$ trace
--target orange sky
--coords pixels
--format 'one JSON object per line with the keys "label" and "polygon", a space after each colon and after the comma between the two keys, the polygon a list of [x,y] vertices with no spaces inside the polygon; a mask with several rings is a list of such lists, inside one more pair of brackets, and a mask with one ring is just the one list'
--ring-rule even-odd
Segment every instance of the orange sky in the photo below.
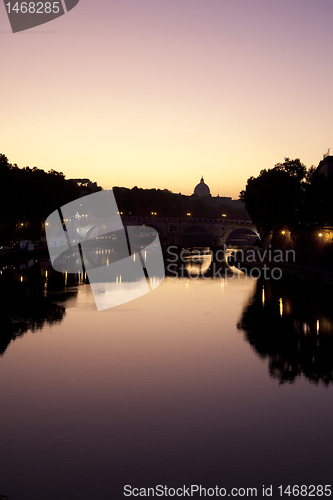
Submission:
{"label": "orange sky", "polygon": [[12,34],[4,5],[0,3],[1,91],[0,152],[19,165],[63,171],[66,177],[89,177],[106,188],[114,186],[166,188],[191,195],[202,174],[214,195],[229,196],[236,198],[250,176],[256,176],[262,168],[271,168],[286,156],[300,158],[308,167],[319,162],[323,154],[332,145],[332,93],[333,3],[329,0],[101,0],[82,0],[71,12],[45,25],[22,33]]}

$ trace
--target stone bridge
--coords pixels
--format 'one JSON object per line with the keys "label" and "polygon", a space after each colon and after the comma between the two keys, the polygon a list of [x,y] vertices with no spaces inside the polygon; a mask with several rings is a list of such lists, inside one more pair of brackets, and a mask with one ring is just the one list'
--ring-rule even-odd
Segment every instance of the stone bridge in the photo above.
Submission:
{"label": "stone bridge", "polygon": [[[146,226],[151,227],[157,230],[162,244],[167,245],[182,245],[185,232],[191,228],[200,230],[204,229],[211,239],[213,246],[221,247],[225,244],[228,237],[232,232],[238,229],[248,229],[252,231],[259,237],[257,229],[251,221],[220,219],[198,218],[188,217],[178,218],[151,216],[145,217],[121,216],[123,225],[128,227],[139,226]],[[76,240],[75,234],[80,234],[80,236],[89,239],[106,232],[112,232],[120,229],[119,225],[119,221],[112,218],[98,218],[94,217],[90,218],[86,216],[85,218],[65,220],[71,239]]]}

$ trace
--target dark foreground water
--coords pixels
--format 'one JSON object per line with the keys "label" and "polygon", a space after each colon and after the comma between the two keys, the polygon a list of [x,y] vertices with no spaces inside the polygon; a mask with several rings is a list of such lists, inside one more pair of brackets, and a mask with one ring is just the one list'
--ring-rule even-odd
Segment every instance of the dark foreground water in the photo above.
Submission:
{"label": "dark foreground water", "polygon": [[[83,276],[71,277],[52,272],[48,263],[30,262],[29,266],[1,271],[0,409],[0,493],[14,500],[98,500],[132,498],[137,494],[160,498],[162,492],[180,497],[193,485],[206,488],[206,499],[218,485],[218,494],[231,494],[232,488],[244,488],[238,496],[251,496],[245,489],[257,487],[257,497],[262,498],[262,488],[272,486],[272,498],[281,498],[278,486],[308,485],[307,496],[321,497],[321,488],[333,483],[333,333],[332,292],[314,284],[289,282],[263,282],[238,275],[231,279],[198,279],[169,277],[154,291],[132,302],[97,313],[90,289]],[[193,498],[199,498],[199,492],[193,487]],[[164,489],[153,490],[158,484]]]}

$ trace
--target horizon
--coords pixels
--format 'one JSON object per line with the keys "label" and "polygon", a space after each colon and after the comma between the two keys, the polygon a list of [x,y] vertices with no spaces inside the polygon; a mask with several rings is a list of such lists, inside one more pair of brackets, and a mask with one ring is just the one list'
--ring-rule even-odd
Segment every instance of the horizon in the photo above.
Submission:
{"label": "horizon", "polygon": [[244,188],[249,177],[259,175],[260,170],[272,168],[286,157],[299,159],[309,168],[317,164],[332,143],[330,107],[333,69],[330,64],[333,35],[331,28],[333,4],[327,0],[264,1],[190,0],[159,2],[148,0],[118,2],[102,0],[98,3],[80,1],[70,12],[48,24],[15,34],[11,33],[4,3],[0,7],[0,32],[3,42],[3,96],[1,132],[2,147],[9,159],[22,166],[28,165],[65,172],[66,177],[92,177],[99,185],[162,186],[171,191],[191,194],[195,182],[203,173],[213,195],[230,196],[235,199]]}

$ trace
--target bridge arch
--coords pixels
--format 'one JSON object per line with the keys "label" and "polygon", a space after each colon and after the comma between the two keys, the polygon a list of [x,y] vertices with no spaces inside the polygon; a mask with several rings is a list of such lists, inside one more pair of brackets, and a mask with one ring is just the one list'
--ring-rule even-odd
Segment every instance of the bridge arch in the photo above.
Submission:
{"label": "bridge arch", "polygon": [[196,223],[194,224],[189,224],[182,228],[179,233],[179,238],[182,245],[193,246],[213,246],[215,238],[210,230],[204,224]]}
{"label": "bridge arch", "polygon": [[219,239],[219,245],[221,246],[226,245],[227,239],[231,234],[237,230],[244,229],[248,231],[250,231],[254,234],[260,239],[260,236],[258,231],[256,228],[243,225],[235,225],[235,226],[227,228],[225,232],[223,234]]}
{"label": "bridge arch", "polygon": [[107,224],[99,223],[92,223],[86,226],[76,228],[77,233],[81,238],[86,239],[92,239],[105,234],[114,232],[118,229],[112,228]]}

